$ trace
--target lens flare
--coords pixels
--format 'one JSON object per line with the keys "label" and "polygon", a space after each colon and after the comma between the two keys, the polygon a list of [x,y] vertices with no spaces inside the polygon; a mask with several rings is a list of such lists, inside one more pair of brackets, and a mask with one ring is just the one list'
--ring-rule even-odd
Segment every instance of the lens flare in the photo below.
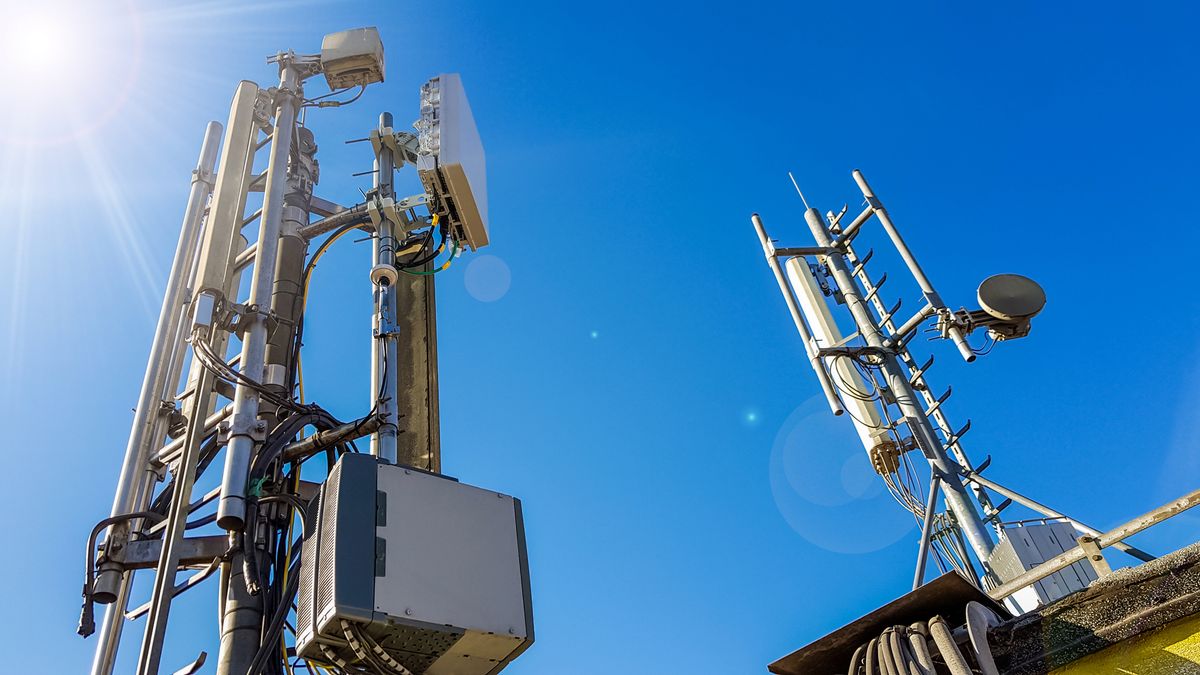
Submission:
{"label": "lens flare", "polygon": [[788,524],[810,543],[835,553],[860,554],[881,550],[901,540],[916,528],[914,518],[894,502],[871,467],[865,451],[847,420],[830,415],[822,397],[814,397],[797,408],[784,423],[777,435],[770,458],[770,485],[777,508]]}

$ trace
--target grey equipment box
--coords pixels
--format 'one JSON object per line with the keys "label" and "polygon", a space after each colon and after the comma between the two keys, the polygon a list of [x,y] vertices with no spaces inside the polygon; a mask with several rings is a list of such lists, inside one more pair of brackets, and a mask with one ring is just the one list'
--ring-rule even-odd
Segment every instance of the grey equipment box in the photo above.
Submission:
{"label": "grey equipment box", "polygon": [[363,86],[384,81],[384,51],[378,30],[374,26],[327,34],[323,39],[320,60],[329,88],[334,89],[356,86]]}
{"label": "grey equipment box", "polygon": [[310,511],[307,540],[303,543],[297,609],[297,651],[300,656],[344,667],[362,664],[371,672],[446,675],[487,675],[499,672],[533,642],[532,607],[520,500],[422,471],[384,463],[367,454],[344,454],[332,471]]}
{"label": "grey equipment box", "polygon": [[475,251],[489,244],[485,154],[459,74],[442,74],[428,81],[421,89],[420,118],[416,124],[418,132],[418,174],[429,198],[429,209],[448,224],[457,240],[464,241]]}
{"label": "grey equipment box", "polygon": [[[1010,580],[1046,561],[1077,546],[1077,532],[1068,521],[1050,521],[1035,523],[1013,523],[1005,524],[1003,535],[990,557],[989,564],[1002,581]],[[1080,561],[1013,594],[1013,600],[1020,609],[1027,611],[1048,604],[1077,591],[1083,590],[1098,577],[1088,562]]]}

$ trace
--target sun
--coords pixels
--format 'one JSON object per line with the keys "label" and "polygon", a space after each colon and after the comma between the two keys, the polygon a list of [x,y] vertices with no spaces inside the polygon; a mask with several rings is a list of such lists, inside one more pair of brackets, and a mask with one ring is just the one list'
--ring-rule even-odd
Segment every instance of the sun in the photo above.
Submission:
{"label": "sun", "polygon": [[81,132],[101,126],[111,118],[125,101],[137,76],[141,47],[137,17],[132,6],[121,2],[90,2],[86,0],[45,0],[25,3],[7,3],[0,11],[0,85],[7,103],[0,111],[0,142],[23,145],[43,145],[78,137]]}
{"label": "sun", "polygon": [[34,81],[63,72],[69,68],[71,60],[70,55],[80,43],[83,36],[75,34],[73,22],[55,21],[47,17],[32,15],[9,25],[8,48],[10,59],[6,59],[19,75]]}

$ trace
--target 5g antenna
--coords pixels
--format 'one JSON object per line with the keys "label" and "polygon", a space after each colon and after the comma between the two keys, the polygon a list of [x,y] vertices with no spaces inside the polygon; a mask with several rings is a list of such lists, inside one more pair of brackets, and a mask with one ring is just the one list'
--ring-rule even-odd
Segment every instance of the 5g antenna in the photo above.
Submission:
{"label": "5g antenna", "polygon": [[[496,672],[532,642],[531,613],[519,603],[529,595],[519,504],[513,497],[470,501],[477,488],[437,477],[441,469],[433,279],[463,253],[489,244],[483,148],[458,74],[442,74],[428,80],[412,98],[415,133],[395,128],[390,112],[369,133],[372,184],[361,203],[343,206],[314,194],[319,179],[316,136],[303,122],[305,112],[347,106],[385,77],[383,44],[375,27],[326,34],[319,54],[279,53],[268,59],[280,76],[270,87],[245,80],[236,86],[227,124],[209,123],[204,136],[110,515],[97,523],[88,541],[79,634],[98,633],[92,675],[113,674],[126,623],[142,622],[136,673],[154,675],[161,670],[174,598],[214,578],[220,618],[217,675],[372,672],[405,675],[454,666],[456,673]],[[317,261],[342,236],[362,232],[372,241],[372,266],[361,275],[373,294],[369,388],[356,419],[341,420],[307,396],[301,362],[307,301]],[[388,604],[396,589],[410,584],[420,574],[428,602],[406,620],[425,622],[415,638],[397,617],[414,613]],[[434,584],[448,554],[488,563],[464,579]],[[387,563],[387,539],[421,549],[427,563],[418,570]],[[414,169],[424,191],[414,195],[397,194],[394,174],[405,166]],[[152,572],[150,601],[130,608],[134,575]],[[488,623],[471,599],[492,607],[511,605],[502,626]],[[473,660],[462,653],[464,639],[495,658]],[[373,611],[344,614],[350,592]],[[408,513],[388,522],[388,492]],[[179,673],[195,673],[209,656],[200,651]],[[368,516],[334,529],[333,523],[356,509]],[[366,569],[339,586],[340,569]],[[175,633],[186,649],[195,644],[194,633]],[[355,441],[369,437],[370,454],[358,454]],[[329,93],[308,95],[320,75]],[[367,580],[381,597],[362,599]],[[447,610],[439,604],[450,595],[458,600]],[[487,538],[470,533],[487,523]],[[97,627],[95,604],[106,608]],[[247,274],[249,295],[240,297]],[[319,617],[309,611],[324,601]]]}

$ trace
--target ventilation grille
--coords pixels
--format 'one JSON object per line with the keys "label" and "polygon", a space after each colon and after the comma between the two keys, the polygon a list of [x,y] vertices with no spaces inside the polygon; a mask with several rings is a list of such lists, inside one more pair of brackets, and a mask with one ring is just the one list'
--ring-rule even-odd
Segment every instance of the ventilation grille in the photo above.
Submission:
{"label": "ventilation grille", "polygon": [[317,578],[316,585],[316,600],[314,608],[316,623],[321,621],[325,613],[333,610],[336,570],[337,515],[338,495],[341,483],[342,464],[338,463],[335,467],[324,484],[321,508],[321,527],[318,533],[317,558],[315,566],[309,568]]}

